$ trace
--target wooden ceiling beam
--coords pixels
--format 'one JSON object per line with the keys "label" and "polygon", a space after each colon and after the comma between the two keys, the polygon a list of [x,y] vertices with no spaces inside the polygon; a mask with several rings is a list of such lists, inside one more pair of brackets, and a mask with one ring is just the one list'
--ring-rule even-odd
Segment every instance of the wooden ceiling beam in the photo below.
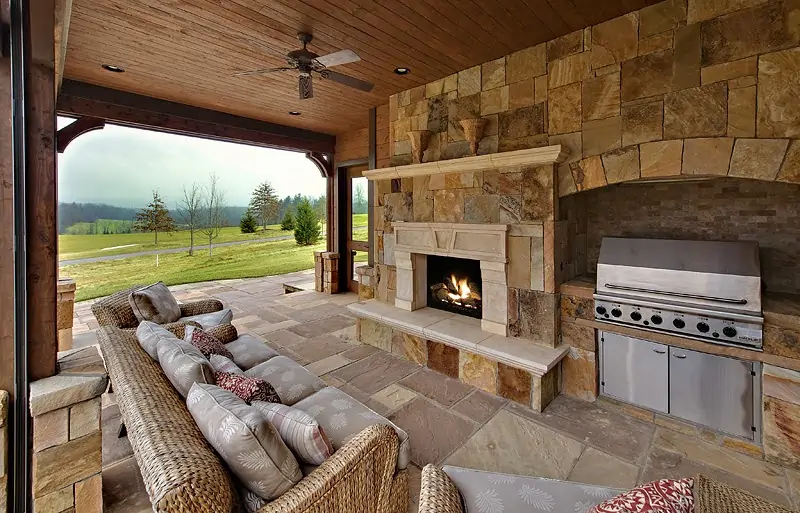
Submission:
{"label": "wooden ceiling beam", "polygon": [[57,106],[59,114],[100,118],[117,124],[205,138],[296,151],[334,153],[335,137],[331,135],[252,119],[120,91],[65,79]]}
{"label": "wooden ceiling beam", "polygon": [[63,80],[69,29],[72,11],[73,0],[55,0],[55,27],[54,31],[55,45],[55,80],[56,94],[58,94]]}

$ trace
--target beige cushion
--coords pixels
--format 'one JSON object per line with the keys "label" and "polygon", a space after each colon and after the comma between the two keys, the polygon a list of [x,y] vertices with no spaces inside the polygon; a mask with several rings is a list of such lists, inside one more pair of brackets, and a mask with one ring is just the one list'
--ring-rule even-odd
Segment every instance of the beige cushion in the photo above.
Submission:
{"label": "beige cushion", "polygon": [[224,324],[230,324],[233,318],[233,312],[229,309],[225,309],[214,312],[180,318],[183,321],[194,321],[201,325],[202,328],[206,329]]}
{"label": "beige cushion", "polygon": [[193,384],[196,382],[214,385],[214,370],[209,362],[198,349],[189,343],[176,338],[162,338],[159,342],[157,348],[158,360],[164,373],[182,397],[186,397]]}
{"label": "beige cushion", "polygon": [[406,468],[410,460],[410,445],[407,433],[382,416],[367,407],[339,389],[330,386],[293,405],[293,407],[304,411],[314,418],[324,430],[336,451],[353,437],[371,425],[380,424],[387,425],[393,428],[399,437],[400,443],[397,464],[398,469]]}
{"label": "beige cushion", "polygon": [[247,334],[241,334],[236,340],[224,345],[234,356],[233,360],[238,366],[244,370],[250,369],[277,356],[276,352],[259,339]]}
{"label": "beige cushion", "polygon": [[245,371],[246,375],[259,378],[268,382],[274,387],[280,398],[282,403],[290,406],[327,386],[325,382],[286,356],[277,356],[257,366]]}
{"label": "beige cushion", "polygon": [[283,404],[259,401],[252,401],[252,406],[258,409],[278,431],[282,439],[303,464],[320,465],[333,453],[333,448],[328,438],[315,419],[303,411]]}
{"label": "beige cushion", "polygon": [[188,409],[208,442],[213,446],[246,488],[267,500],[277,498],[302,479],[302,474],[296,459],[280,437],[274,426],[256,409],[248,405],[234,394],[218,387],[196,383],[192,388],[187,398]]}
{"label": "beige cushion", "polygon": [[147,320],[159,324],[165,324],[175,322],[181,317],[181,310],[177,301],[163,282],[159,282],[147,287],[133,291],[129,297],[129,303],[139,321]]}
{"label": "beige cushion", "polygon": [[157,346],[159,341],[163,338],[178,339],[174,334],[157,324],[149,321],[142,321],[136,329],[136,336],[139,343],[148,355],[155,360],[158,360]]}
{"label": "beige cushion", "polygon": [[233,374],[243,374],[242,369],[238,366],[233,361],[226,357],[216,354],[212,354],[209,358],[210,363],[215,372],[223,372]]}

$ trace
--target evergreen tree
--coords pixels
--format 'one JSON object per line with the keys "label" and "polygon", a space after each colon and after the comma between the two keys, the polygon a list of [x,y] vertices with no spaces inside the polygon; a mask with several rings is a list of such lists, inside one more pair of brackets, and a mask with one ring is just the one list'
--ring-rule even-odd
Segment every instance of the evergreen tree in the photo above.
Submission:
{"label": "evergreen tree", "polygon": [[290,231],[295,229],[295,219],[291,211],[287,211],[284,216],[281,225],[281,230]]}
{"label": "evergreen tree", "polygon": [[147,207],[140,210],[136,215],[136,219],[134,223],[134,229],[141,232],[154,232],[154,244],[158,245],[158,234],[161,232],[174,232],[176,228],[174,221],[160,196],[157,191],[153,191],[153,199]]}
{"label": "evergreen tree", "polygon": [[247,209],[241,219],[240,224],[240,228],[242,233],[255,233],[258,227],[256,218],[252,213],[250,209]]}
{"label": "evergreen tree", "polygon": [[267,180],[259,185],[253,193],[249,207],[257,218],[265,231],[269,222],[276,219],[280,205],[280,201],[271,185]]}
{"label": "evergreen tree", "polygon": [[298,245],[314,245],[318,240],[321,233],[321,229],[319,219],[311,205],[307,199],[303,199],[297,208],[297,214],[295,224],[294,236]]}

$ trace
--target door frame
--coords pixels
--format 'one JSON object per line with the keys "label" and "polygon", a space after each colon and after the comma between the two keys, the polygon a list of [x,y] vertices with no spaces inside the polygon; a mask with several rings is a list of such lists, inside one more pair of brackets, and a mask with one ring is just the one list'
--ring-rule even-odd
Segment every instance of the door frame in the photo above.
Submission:
{"label": "door frame", "polygon": [[338,184],[337,191],[337,248],[339,255],[339,291],[349,290],[357,292],[357,282],[353,286],[352,274],[353,266],[351,250],[368,251],[368,265],[373,264],[373,221],[371,213],[372,208],[373,186],[371,181],[368,185],[368,240],[366,245],[360,243],[357,248],[351,243],[352,225],[352,190],[349,174],[350,168],[364,166],[368,167],[371,161],[367,158],[344,161],[335,165],[335,173]]}

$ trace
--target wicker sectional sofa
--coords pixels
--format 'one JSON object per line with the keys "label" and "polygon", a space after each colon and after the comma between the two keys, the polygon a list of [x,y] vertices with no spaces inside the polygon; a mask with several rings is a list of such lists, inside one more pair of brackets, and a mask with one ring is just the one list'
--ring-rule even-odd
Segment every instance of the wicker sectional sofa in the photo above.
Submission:
{"label": "wicker sectional sofa", "polygon": [[[271,374],[277,377],[276,368],[285,376],[294,376],[295,380],[281,380],[276,389],[284,402],[300,409],[317,404],[347,406],[353,417],[345,424],[360,431],[336,434],[337,426],[326,426],[325,415],[318,415],[317,420],[330,436],[336,450],[321,466],[304,471],[304,478],[286,493],[260,509],[258,513],[279,512],[352,512],[405,513],[408,508],[409,489],[407,464],[408,438],[404,432],[339,390],[328,387],[298,364],[276,353],[257,339],[244,335],[232,341],[229,335],[235,336],[235,328],[228,326],[218,328],[217,333],[233,351],[236,363],[249,375]],[[228,513],[241,510],[235,480],[220,458],[206,441],[196,425],[183,400],[164,375],[159,365],[141,347],[132,331],[111,327],[101,327],[98,331],[100,346],[110,376],[114,384],[122,418],[154,510],[159,512]],[[308,389],[300,393],[297,383],[304,383]],[[181,337],[182,326],[174,331]],[[252,357],[257,348],[261,357]]]}

